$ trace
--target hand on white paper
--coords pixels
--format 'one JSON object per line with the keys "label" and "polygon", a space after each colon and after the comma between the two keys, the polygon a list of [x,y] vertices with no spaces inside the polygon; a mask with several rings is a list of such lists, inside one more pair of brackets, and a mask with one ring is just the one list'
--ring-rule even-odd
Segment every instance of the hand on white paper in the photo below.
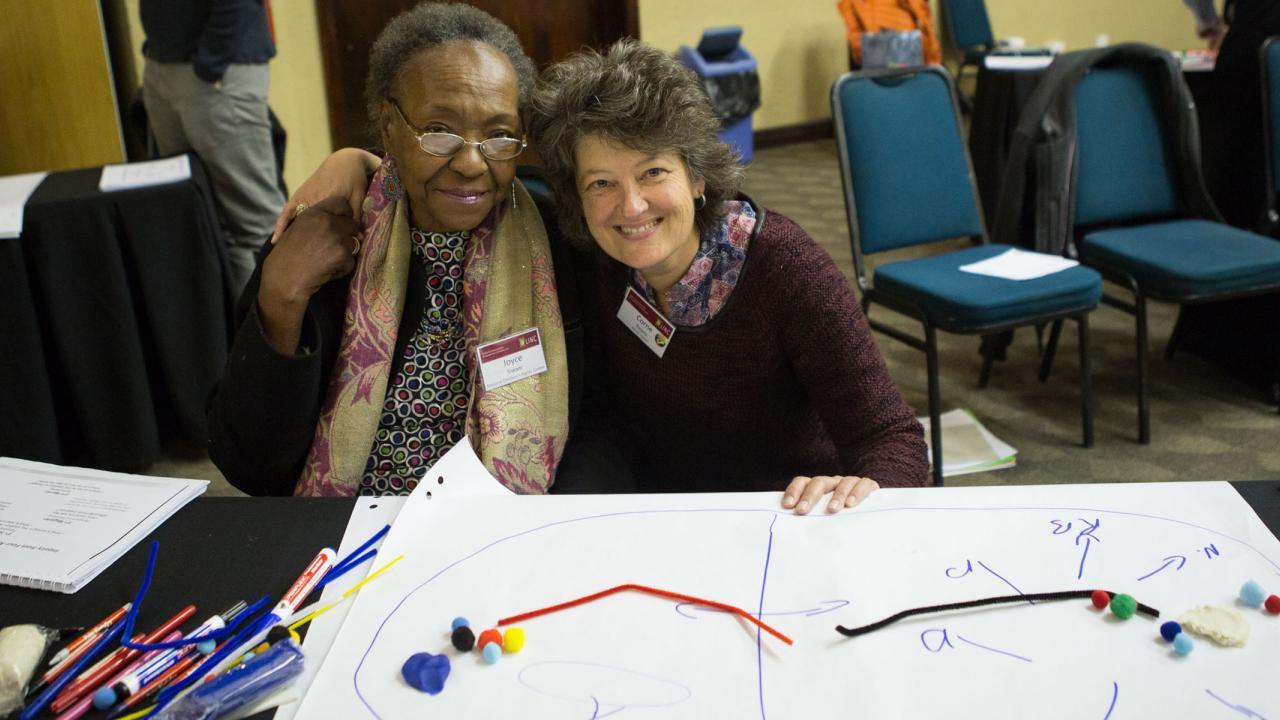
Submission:
{"label": "hand on white paper", "polygon": [[797,514],[807,514],[828,492],[832,495],[825,510],[829,513],[835,513],[845,508],[857,505],[880,486],[876,481],[869,478],[853,476],[796,476],[790,483],[784,493],[782,507],[789,509],[794,509]]}

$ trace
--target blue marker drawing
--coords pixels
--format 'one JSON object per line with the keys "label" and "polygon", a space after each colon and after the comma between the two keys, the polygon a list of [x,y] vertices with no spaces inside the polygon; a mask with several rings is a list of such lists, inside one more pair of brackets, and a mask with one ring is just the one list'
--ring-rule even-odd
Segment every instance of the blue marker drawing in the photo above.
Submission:
{"label": "blue marker drawing", "polygon": [[[467,554],[443,565],[435,573],[407,591],[383,618],[363,649],[351,676],[351,685],[357,699],[373,718],[383,717],[372,705],[373,700],[361,687],[361,673],[387,627],[417,593],[430,586],[458,566],[503,544],[529,536],[551,528],[613,518],[640,516],[726,514],[743,515],[763,513],[800,522],[861,522],[883,513],[901,514],[942,513],[968,514],[977,513],[1013,514],[1033,512],[1061,514],[1072,513],[1155,521],[1205,532],[1249,550],[1270,568],[1280,573],[1280,561],[1273,559],[1245,540],[1197,523],[1152,514],[1099,508],[1030,506],[1002,507],[965,507],[936,506],[928,507],[864,509],[856,513],[834,515],[796,516],[789,511],[755,508],[717,508],[637,510],[610,512],[562,519],[536,526],[495,539]],[[1083,538],[1085,545],[1078,573],[1082,574],[1084,562],[1091,542],[1099,539],[1090,535],[1100,525],[1100,518],[1093,527],[1077,535],[1077,543]],[[577,701],[585,703],[592,696],[588,693],[577,697]]]}
{"label": "blue marker drawing", "polygon": [[1029,663],[1034,661],[1029,658],[1010,652],[973,642],[957,634],[956,637],[960,641],[987,651],[1021,660]]}
{"label": "blue marker drawing", "polygon": [[1077,579],[1082,579],[1083,571],[1090,547],[1093,541],[1101,541],[1091,534],[1096,531],[1100,525],[1100,519],[1095,519],[1091,525],[1087,520],[1081,518],[1080,521],[1088,527],[1079,533],[1075,539],[1075,544],[1079,547],[1082,537],[1085,542],[1085,546],[1081,556],[1077,575]]}
{"label": "blue marker drawing", "polygon": [[1258,720],[1267,720],[1264,716],[1242,705],[1233,704],[1206,688],[1205,691],[1209,696],[1223,705],[1241,715],[1248,718],[1255,718]]}
{"label": "blue marker drawing", "polygon": [[[965,568],[963,572],[959,572],[959,568],[955,567],[948,567],[944,573],[949,579],[959,579],[967,576],[972,573],[974,561],[966,559],[965,564]],[[1020,595],[1026,594],[1007,579],[992,569],[982,561],[978,559],[977,563],[981,568],[999,580]],[[1035,604],[1034,601],[1027,601],[1031,604]]]}
{"label": "blue marker drawing", "polygon": [[1118,698],[1118,682],[1113,681],[1113,692],[1110,704],[1103,720],[1109,720],[1115,708]]}
{"label": "blue marker drawing", "polygon": [[[769,538],[767,547],[757,615],[757,620],[761,619],[763,615],[764,598],[773,543],[773,528],[777,518],[776,514],[772,519],[769,526]],[[756,629],[758,684],[760,713],[763,720],[767,717],[764,703],[763,688],[762,641],[761,635],[762,631],[758,625]]]}
{"label": "blue marker drawing", "polygon": [[[939,653],[945,648],[956,649],[951,641],[949,631],[945,628],[928,628],[920,633],[919,639],[926,650],[932,653]],[[1017,654],[974,642],[957,634],[956,639],[974,647],[994,653],[1010,657],[1030,663],[1031,659]]]}
{"label": "blue marker drawing", "polygon": [[[760,614],[759,618],[768,617],[804,615],[809,617],[829,613],[849,605],[849,600],[841,599],[820,601],[816,607],[800,610],[778,611],[767,611]],[[697,615],[693,611],[722,614],[729,612],[718,608],[709,607],[689,602],[680,602],[674,606],[674,610],[681,615],[690,619],[697,619]]]}
{"label": "blue marker drawing", "polygon": [[964,577],[970,574],[973,569],[971,561],[966,559],[964,572],[957,574],[952,573],[958,570],[958,568],[952,567],[947,568],[944,573],[948,578],[957,579]]}
{"label": "blue marker drawing", "polygon": [[1142,581],[1164,570],[1177,562],[1178,564],[1174,571],[1181,570],[1185,565],[1187,560],[1185,556],[1177,555],[1163,557],[1163,565],[1149,573],[1138,578],[1137,581]]}
{"label": "blue marker drawing", "polygon": [[1211,544],[1199,550],[1205,554],[1206,559],[1213,559],[1221,554],[1219,550],[1217,549],[1215,544]]}
{"label": "blue marker drawing", "polygon": [[[945,628],[930,628],[921,632],[920,637],[920,641],[929,652],[936,653],[940,652],[943,647],[955,648],[950,641],[948,633]],[[933,634],[938,634],[937,644],[936,647],[930,645],[929,640],[925,637]]]}
{"label": "blue marker drawing", "polygon": [[533,663],[523,668],[516,677],[522,686],[536,693],[568,702],[576,705],[590,703],[592,707],[591,717],[597,720],[617,714],[627,709],[647,709],[669,707],[683,702],[692,696],[691,689],[673,680],[614,666],[589,662],[563,661],[543,661]]}

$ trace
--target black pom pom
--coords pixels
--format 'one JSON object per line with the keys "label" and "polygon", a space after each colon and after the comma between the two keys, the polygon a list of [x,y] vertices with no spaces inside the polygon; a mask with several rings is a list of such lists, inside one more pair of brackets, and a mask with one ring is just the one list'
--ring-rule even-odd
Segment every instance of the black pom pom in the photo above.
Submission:
{"label": "black pom pom", "polygon": [[288,639],[290,637],[290,633],[287,627],[283,625],[276,625],[271,628],[266,636],[266,640],[269,644],[273,645],[282,640]]}
{"label": "black pom pom", "polygon": [[454,630],[451,636],[452,645],[458,650],[462,652],[469,652],[474,648],[475,642],[475,636],[472,630],[466,626],[461,626]]}

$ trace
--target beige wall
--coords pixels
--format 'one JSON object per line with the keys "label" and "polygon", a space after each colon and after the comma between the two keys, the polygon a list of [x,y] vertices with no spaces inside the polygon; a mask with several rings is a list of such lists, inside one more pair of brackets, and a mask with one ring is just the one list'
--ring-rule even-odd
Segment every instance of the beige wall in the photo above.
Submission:
{"label": "beige wall", "polygon": [[[833,0],[639,0],[641,39],[671,52],[682,44],[695,45],[704,27],[737,23],[744,27],[743,44],[757,57],[762,79],[763,105],[754,118],[757,130],[824,119],[830,116],[828,93],[831,82],[847,68],[844,29]],[[1198,46],[1191,17],[1179,0],[1072,0],[986,0],[997,37],[1022,36],[1030,46],[1061,40],[1068,49],[1092,46],[1098,33],[1108,34],[1111,42],[1138,40],[1173,49]],[[294,189],[331,149],[318,31],[313,0],[274,0],[272,4],[279,52],[272,64],[270,102],[289,134],[285,179]],[[138,17],[138,0],[124,0],[139,71],[142,34]]]}
{"label": "beige wall", "polygon": [[[702,0],[692,3],[687,0],[639,0],[641,39],[670,52],[682,44],[696,45],[703,28],[731,24],[744,26],[743,45],[754,54],[759,64],[762,86],[762,106],[755,116],[756,130],[830,118],[828,89],[836,77],[847,69],[845,30],[833,0]],[[1069,50],[1093,46],[1097,34],[1106,33],[1111,42],[1140,41],[1171,49],[1201,46],[1195,36],[1193,19],[1180,0],[987,0],[988,10],[996,37],[1021,36],[1030,47],[1060,40]]]}
{"label": "beige wall", "polygon": [[[314,0],[273,0],[272,7],[278,54],[271,64],[270,104],[288,133],[285,178],[290,189],[296,188],[330,151],[328,112]],[[138,0],[125,0],[130,36],[138,73],[142,68],[141,46],[144,38],[138,13]]]}

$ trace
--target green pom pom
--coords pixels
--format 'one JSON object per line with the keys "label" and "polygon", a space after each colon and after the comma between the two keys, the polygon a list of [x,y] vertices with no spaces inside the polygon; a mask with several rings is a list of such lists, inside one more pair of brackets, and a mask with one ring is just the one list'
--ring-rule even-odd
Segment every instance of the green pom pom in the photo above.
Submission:
{"label": "green pom pom", "polygon": [[1136,613],[1137,605],[1136,600],[1130,595],[1124,593],[1115,595],[1110,604],[1110,609],[1115,616],[1123,620],[1131,618]]}

